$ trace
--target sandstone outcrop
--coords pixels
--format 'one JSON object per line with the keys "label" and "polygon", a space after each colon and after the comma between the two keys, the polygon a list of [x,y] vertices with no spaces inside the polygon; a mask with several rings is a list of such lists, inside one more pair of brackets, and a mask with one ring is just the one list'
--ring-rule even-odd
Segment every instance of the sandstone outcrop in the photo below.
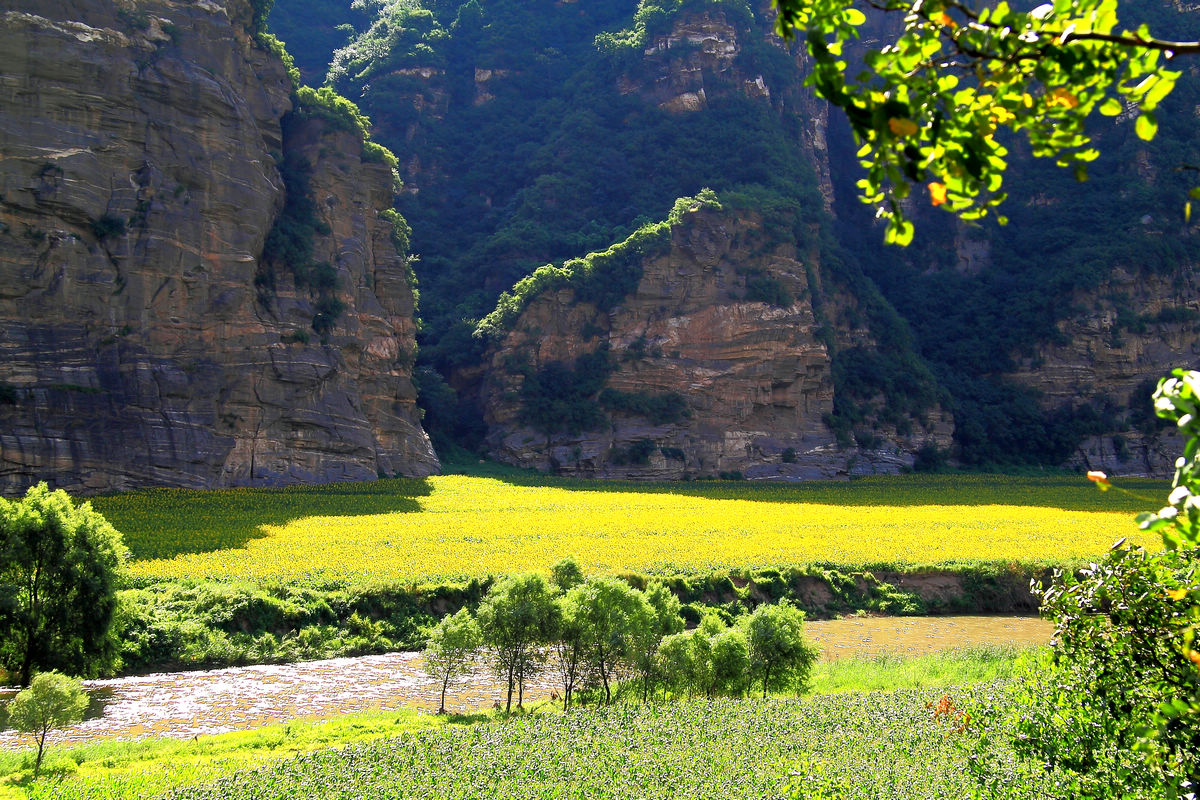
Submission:
{"label": "sandstone outcrop", "polygon": [[[315,118],[295,124],[285,142],[282,120],[292,109],[292,86],[282,61],[250,35],[252,8],[243,0],[184,2],[157,0],[133,3],[15,0],[0,15],[0,254],[0,489],[9,494],[39,479],[76,491],[109,491],[140,486],[217,487],[373,478],[380,474],[425,475],[439,468],[421,425],[410,375],[415,333],[413,293],[387,217],[393,179],[386,164],[364,162],[362,140]],[[287,188],[279,167],[286,154],[298,154],[312,166],[309,186],[322,233],[313,239],[313,259],[329,263],[337,278],[325,292],[341,309],[323,336],[312,329],[319,296],[284,273],[270,293],[256,285],[265,238],[284,207]]]}
{"label": "sandstone outcrop", "polygon": [[[937,409],[907,436],[882,434],[869,448],[840,447],[826,422],[834,407],[832,360],[813,290],[822,272],[817,260],[797,253],[794,244],[769,235],[757,213],[697,208],[671,227],[668,246],[643,258],[636,290],[607,311],[577,299],[574,288],[551,288],[535,296],[490,352],[482,395],[489,431],[487,446],[493,456],[508,463],[577,476],[671,479],[738,473],[748,478],[809,479],[894,471],[913,462],[912,452],[927,440],[947,447],[953,428]],[[578,431],[531,418],[532,397],[528,382],[575,376],[585,361],[594,368],[602,353],[608,368],[589,396],[578,398],[583,416],[594,423]],[[833,339],[835,349],[870,334],[841,328]],[[600,419],[587,411],[588,406],[603,411]],[[826,279],[823,295],[835,285]]]}
{"label": "sandstone outcrop", "polygon": [[1111,408],[1126,422],[1105,435],[1089,437],[1081,443],[1070,463],[1081,468],[1103,470],[1111,474],[1169,476],[1184,444],[1171,428],[1155,423],[1150,407],[1151,395],[1157,380],[1176,368],[1193,368],[1200,359],[1200,281],[1194,270],[1181,266],[1174,275],[1137,274],[1117,267],[1097,289],[1078,292],[1068,301],[1077,312],[1059,323],[1060,340],[1040,345],[1032,357],[1024,359],[1012,378],[1036,390],[1047,409],[1087,402],[1098,408]]}

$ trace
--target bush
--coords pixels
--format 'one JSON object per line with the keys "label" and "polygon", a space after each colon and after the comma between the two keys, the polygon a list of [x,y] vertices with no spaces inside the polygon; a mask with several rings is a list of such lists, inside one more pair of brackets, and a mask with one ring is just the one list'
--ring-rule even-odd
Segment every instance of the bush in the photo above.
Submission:
{"label": "bush", "polygon": [[120,534],[86,502],[77,507],[63,490],[51,491],[44,482],[29,489],[22,500],[10,501],[0,498],[0,665],[24,687],[37,671],[58,669],[84,675],[94,675],[111,666],[118,650],[118,634],[113,625],[117,602],[117,586],[127,554]]}
{"label": "bush", "polygon": [[112,215],[106,213],[99,218],[90,223],[90,228],[94,236],[100,241],[104,241],[108,239],[123,236],[127,230],[126,219]]}
{"label": "bush", "polygon": [[535,373],[526,376],[520,391],[521,407],[518,418],[521,423],[547,434],[564,432],[575,435],[587,430],[597,430],[607,425],[607,419],[595,400],[615,366],[605,345],[592,353],[579,357],[572,368],[560,362],[549,362]]}
{"label": "bush", "polygon": [[773,306],[785,308],[791,306],[794,302],[794,298],[779,279],[773,276],[762,275],[748,278],[745,291],[745,300],[763,302]]}
{"label": "bush", "polygon": [[948,461],[949,453],[941,448],[934,441],[925,441],[916,452],[913,465],[914,472],[937,473],[946,471],[949,467]]}
{"label": "bush", "polygon": [[[1055,649],[1020,683],[1010,708],[986,712],[1002,716],[1002,727],[1026,759],[1063,772],[1064,796],[1093,798],[1125,796],[1172,798],[1187,796],[1200,788],[1200,652],[1195,649],[1200,615],[1200,591],[1195,584],[1200,550],[1200,372],[1177,371],[1154,393],[1157,414],[1174,422],[1188,438],[1166,506],[1157,512],[1138,515],[1139,528],[1162,535],[1163,550],[1150,550],[1119,541],[1107,557],[1074,574],[1057,570],[1052,583],[1036,587],[1044,602],[1043,612],[1056,623]],[[980,774],[993,796],[1017,796],[1017,788],[1003,785],[1003,766],[982,764]],[[1111,485],[1102,473],[1088,474],[1104,490]]]}
{"label": "bush", "polygon": [[611,389],[604,389],[599,396],[600,403],[611,411],[615,411],[646,418],[653,425],[676,424],[691,415],[685,397],[677,392],[658,394],[644,392],[627,392]]}
{"label": "bush", "polygon": [[648,464],[650,456],[656,451],[658,445],[651,439],[640,439],[623,448],[614,448],[610,456],[610,461],[615,465],[626,465],[643,466]]}

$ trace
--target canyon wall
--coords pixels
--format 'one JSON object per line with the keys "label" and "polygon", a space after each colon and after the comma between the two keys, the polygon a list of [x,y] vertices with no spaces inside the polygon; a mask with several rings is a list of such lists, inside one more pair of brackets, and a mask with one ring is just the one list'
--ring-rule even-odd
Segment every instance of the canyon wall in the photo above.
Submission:
{"label": "canyon wall", "polygon": [[[215,487],[367,479],[386,474],[426,475],[440,468],[421,424],[410,373],[415,346],[414,295],[389,217],[393,177],[387,164],[365,159],[362,138],[322,119],[293,117],[293,86],[284,63],[254,32],[253,8],[244,0],[108,2],[16,0],[0,16],[0,283],[0,491],[11,494],[40,479],[73,491],[98,492],[145,486]],[[311,258],[328,268],[320,291],[283,270],[265,287],[264,242],[287,205],[289,186],[279,166],[287,159],[308,164],[308,199],[316,219]]]}
{"label": "canyon wall", "polygon": [[[696,205],[672,224],[663,246],[637,257],[637,288],[608,309],[579,298],[571,286],[553,286],[535,295],[489,352],[483,392],[490,454],[506,463],[579,476],[677,479],[738,474],[748,478],[811,479],[895,471],[913,463],[913,453],[924,443],[949,446],[953,423],[938,407],[906,424],[904,435],[885,429],[864,447],[841,446],[827,423],[834,410],[833,349],[872,344],[869,331],[828,322],[826,316],[839,304],[855,304],[814,258],[766,229],[759,214]],[[593,270],[612,268],[601,262]]]}

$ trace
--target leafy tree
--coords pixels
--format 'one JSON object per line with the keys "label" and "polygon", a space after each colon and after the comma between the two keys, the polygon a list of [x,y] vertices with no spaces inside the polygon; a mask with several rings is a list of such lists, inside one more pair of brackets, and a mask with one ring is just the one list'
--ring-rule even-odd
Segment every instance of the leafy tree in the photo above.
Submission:
{"label": "leafy tree", "polygon": [[578,687],[583,674],[585,645],[584,632],[577,603],[579,595],[566,594],[557,598],[559,609],[559,619],[558,634],[553,644],[553,649],[563,692],[563,710],[568,711],[575,691]]}
{"label": "leafy tree", "polygon": [[605,577],[595,577],[570,590],[568,597],[575,610],[575,619],[580,627],[584,646],[583,662],[593,679],[598,679],[603,689],[606,704],[611,702],[611,684],[615,679],[618,665],[630,655],[635,631],[649,624],[652,613],[644,596],[621,580]]}
{"label": "leafy tree", "polygon": [[692,641],[694,630],[675,634],[665,637],[657,652],[657,670],[665,687],[677,696],[685,692],[692,693],[693,689],[692,677],[695,671]]}
{"label": "leafy tree", "polygon": [[523,708],[523,692],[526,679],[540,669],[543,660],[542,645],[555,641],[559,608],[554,600],[555,592],[542,575],[535,573],[507,577],[494,585],[476,613],[484,644],[492,648],[498,676],[507,679],[506,712],[511,712],[514,688],[518,694],[518,708]]}
{"label": "leafy tree", "polygon": [[750,617],[746,626],[749,663],[752,679],[761,680],[764,698],[771,689],[779,690],[793,684],[799,691],[805,687],[819,651],[803,637],[804,612],[783,599],[778,604],[759,606]]}
{"label": "leafy tree", "polygon": [[574,587],[584,582],[585,578],[581,567],[573,557],[569,556],[554,564],[551,568],[551,582],[564,594]]}
{"label": "leafy tree", "polygon": [[1119,27],[1115,0],[1057,0],[1021,11],[1004,2],[982,8],[960,0],[868,0],[860,5],[903,13],[904,31],[895,41],[864,53],[861,70],[852,79],[845,47],[869,21],[853,0],[774,0],[778,9],[777,30],[787,39],[801,33],[814,65],[809,81],[820,95],[843,110],[860,145],[859,156],[868,176],[859,184],[864,202],[881,205],[880,214],[888,220],[887,240],[907,245],[914,231],[902,205],[916,185],[924,183],[929,202],[970,219],[981,217],[1005,200],[1004,177],[1009,152],[1000,130],[1023,135],[1035,155],[1053,157],[1083,180],[1098,154],[1085,123],[1095,114],[1111,116],[1136,113],[1135,131],[1143,139],[1152,139],[1159,128],[1155,109],[1172,90],[1181,73],[1168,68],[1169,60],[1179,54],[1200,54],[1200,42],[1177,42],[1155,37],[1145,24],[1132,31]]}
{"label": "leafy tree", "polygon": [[648,700],[658,677],[659,649],[665,637],[680,632],[684,626],[679,599],[661,581],[654,581],[645,590],[648,617],[635,626],[632,634],[631,655],[634,667],[641,677],[643,685],[643,701]]}
{"label": "leafy tree", "polygon": [[51,730],[65,727],[81,721],[88,702],[79,680],[56,672],[51,671],[37,674],[27,689],[20,692],[9,706],[9,724],[18,731],[32,735],[38,747],[34,770],[34,778],[38,775],[43,760],[46,737]]}
{"label": "leafy tree", "polygon": [[749,653],[747,637],[744,631],[736,627],[727,629],[711,639],[712,681],[712,693],[720,695],[742,697],[748,688],[749,664]]}
{"label": "leafy tree", "polygon": [[63,490],[50,491],[44,482],[29,489],[22,500],[10,501],[0,498],[0,664],[23,686],[28,686],[35,671],[57,669],[90,676],[111,665],[120,646],[112,624],[117,606],[116,591],[126,553],[120,534],[86,502],[77,507]]}
{"label": "leafy tree", "polygon": [[438,714],[445,713],[445,695],[450,684],[469,673],[475,655],[482,643],[482,636],[477,622],[467,608],[462,608],[455,615],[444,617],[432,631],[423,654],[425,672],[442,683]]}

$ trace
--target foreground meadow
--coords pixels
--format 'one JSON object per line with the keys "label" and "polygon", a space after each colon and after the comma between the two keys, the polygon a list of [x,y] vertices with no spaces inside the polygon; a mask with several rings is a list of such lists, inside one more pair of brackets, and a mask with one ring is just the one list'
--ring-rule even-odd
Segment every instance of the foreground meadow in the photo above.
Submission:
{"label": "foreground meadow", "polygon": [[[595,746],[598,763],[611,762],[623,752],[637,754],[641,762],[620,778],[621,790],[634,791],[643,770],[686,771],[688,759],[703,759],[710,752],[736,772],[730,787],[782,786],[794,780],[793,772],[829,778],[831,787],[863,768],[878,769],[882,743],[903,744],[913,755],[892,769],[892,775],[933,780],[938,787],[964,786],[963,755],[948,726],[924,705],[948,693],[960,701],[1005,685],[1031,650],[1005,646],[935,653],[914,658],[878,657],[850,658],[819,664],[810,687],[816,696],[805,702],[783,695],[765,701],[727,700],[645,705],[624,695],[617,706],[606,709],[578,709],[563,719],[557,702],[545,700],[532,704],[533,718],[489,713],[437,715],[409,709],[340,715],[327,720],[307,721],[194,738],[97,741],[81,745],[53,744],[44,777],[32,780],[33,751],[0,750],[0,800],[30,797],[63,800],[145,800],[171,794],[242,797],[306,779],[297,774],[323,763],[348,798],[366,796],[373,789],[361,772],[345,772],[334,748],[369,746],[386,754],[371,779],[395,783],[397,796],[418,796],[449,779],[463,781],[463,796],[470,796],[487,778],[480,760],[519,758],[528,767],[538,749],[568,734],[579,739],[572,745],[560,740],[546,753],[538,772],[544,777],[558,775],[586,797],[604,788],[604,780],[588,777],[586,748]],[[513,796],[513,784],[524,784],[520,761],[495,774],[498,796]],[[766,749],[760,765],[745,750],[747,738],[756,735],[756,725]],[[835,752],[820,749],[822,728],[848,746]],[[668,734],[673,726],[683,725],[684,735],[673,741]],[[395,763],[399,753],[417,761],[417,766]],[[444,770],[441,776],[424,773],[424,764]],[[654,788],[647,787],[629,796],[653,796]],[[621,767],[606,763],[609,775]],[[457,729],[474,725],[476,733]],[[916,761],[934,755],[928,765]]]}
{"label": "foreground meadow", "polygon": [[[528,716],[493,724],[448,728],[315,753],[216,780],[172,795],[180,800],[285,800],[296,797],[347,800],[397,800],[416,797],[445,800],[492,797],[526,800],[546,798],[690,798],[697,800],[812,798],[970,798],[979,785],[970,768],[967,746],[975,734],[959,730],[954,718],[934,712],[944,694],[941,690],[858,694],[800,700],[703,700],[648,706],[618,705],[572,713]],[[1050,779],[1030,780],[1031,796],[1049,796]]]}
{"label": "foreground meadow", "polygon": [[93,504],[123,532],[134,556],[131,571],[134,581],[197,579],[311,584],[445,581],[542,569],[571,553],[589,574],[633,573],[679,575],[809,564],[835,564],[857,568],[933,566],[978,562],[1066,563],[1103,554],[1118,538],[1136,534],[1131,515],[1152,506],[1163,485],[1153,481],[1128,481],[1138,496],[1097,492],[1082,477],[946,476],[893,476],[851,481],[789,485],[748,483],[642,484],[576,481],[545,478],[444,475],[422,480],[407,479],[279,490],[147,491],[96,499]]}

